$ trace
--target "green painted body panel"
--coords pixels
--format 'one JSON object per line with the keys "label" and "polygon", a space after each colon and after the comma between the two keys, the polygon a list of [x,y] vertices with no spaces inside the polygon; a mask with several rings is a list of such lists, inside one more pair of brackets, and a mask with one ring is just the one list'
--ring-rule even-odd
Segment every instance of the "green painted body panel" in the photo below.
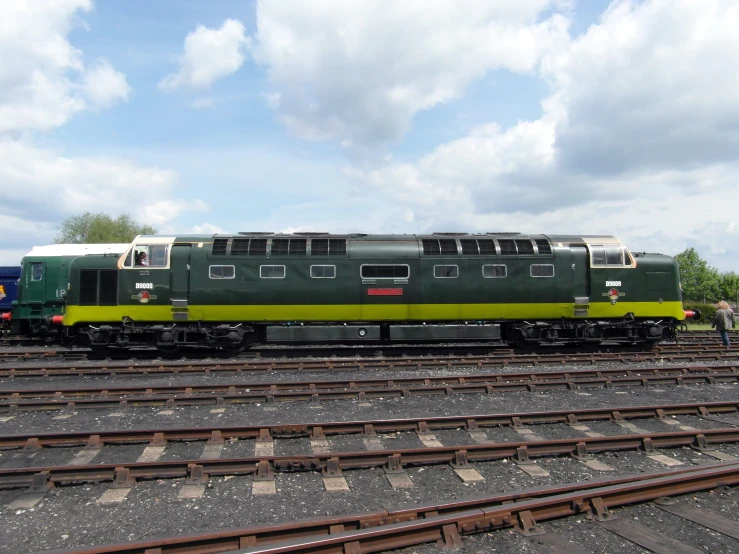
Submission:
{"label": "green painted body panel", "polygon": [[[169,267],[125,267],[118,270],[118,306],[78,306],[79,271],[86,268],[113,269],[118,261],[109,256],[88,256],[73,260],[64,325],[88,322],[118,321],[127,316],[138,321],[173,322],[172,300],[185,301],[188,320],[220,322],[357,321],[439,321],[543,319],[575,318],[575,298],[588,299],[587,314],[578,318],[622,318],[632,312],[636,317],[685,319],[680,297],[677,266],[673,258],[659,255],[638,256],[636,267],[587,268],[589,261],[581,237],[551,237],[552,254],[468,256],[423,256],[419,238],[413,235],[347,237],[346,256],[281,256],[211,255],[214,236],[176,237]],[[360,273],[362,264],[403,264],[409,267],[409,279],[378,278],[362,280]],[[310,265],[335,265],[336,278],[317,279],[310,277]],[[285,278],[260,278],[261,265],[285,265]],[[482,265],[506,264],[506,278],[483,278]],[[435,265],[457,265],[459,270],[457,278],[434,278]],[[212,279],[210,268],[214,266],[233,266],[234,279]],[[554,265],[554,277],[531,277],[531,264]],[[396,294],[369,294],[372,289],[392,289]],[[613,288],[619,292],[614,303],[609,293]]]}
{"label": "green painted body panel", "polygon": [[[22,263],[19,284],[17,303],[13,310],[13,319],[31,321],[45,318],[46,316],[62,314],[65,301],[64,295],[68,284],[68,266],[75,256],[25,256]],[[41,279],[34,281],[32,277],[32,266],[37,263],[42,264],[42,272]]]}

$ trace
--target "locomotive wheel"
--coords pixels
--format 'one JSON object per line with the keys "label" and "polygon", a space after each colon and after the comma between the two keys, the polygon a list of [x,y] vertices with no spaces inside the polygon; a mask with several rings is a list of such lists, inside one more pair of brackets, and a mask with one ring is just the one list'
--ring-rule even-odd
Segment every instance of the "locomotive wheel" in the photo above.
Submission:
{"label": "locomotive wheel", "polygon": [[178,355],[181,351],[181,347],[177,346],[166,346],[158,345],[157,350],[162,354],[168,356]]}
{"label": "locomotive wheel", "polygon": [[220,347],[224,357],[228,357],[235,356],[242,352],[245,348],[243,344],[234,344],[232,345],[226,345]]}

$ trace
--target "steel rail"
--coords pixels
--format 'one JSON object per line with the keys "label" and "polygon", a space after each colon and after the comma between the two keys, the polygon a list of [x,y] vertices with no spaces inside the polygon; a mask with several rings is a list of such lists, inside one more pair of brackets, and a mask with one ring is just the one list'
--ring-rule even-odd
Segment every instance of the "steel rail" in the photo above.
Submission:
{"label": "steel rail", "polygon": [[473,431],[479,427],[510,426],[516,427],[528,424],[578,423],[588,421],[618,421],[635,418],[662,418],[675,415],[689,415],[704,416],[739,412],[739,400],[723,402],[649,405],[548,411],[492,414],[474,414],[454,416],[334,422],[326,422],[185,428],[176,429],[168,428],[133,430],[100,430],[90,431],[31,433],[0,435],[0,447],[33,449],[45,446],[67,446],[85,444],[89,446],[114,443],[151,442],[158,444],[171,440],[247,439],[270,440],[274,436],[290,437],[307,436],[314,438],[323,438],[327,435],[348,434],[372,434],[402,431],[427,433],[436,430],[461,428]]}
{"label": "steel rail", "polygon": [[[629,369],[617,369],[579,372],[541,372],[443,377],[358,380],[205,385],[182,385],[60,389],[38,390],[34,389],[0,390],[0,413],[14,414],[20,411],[33,411],[93,409],[112,408],[125,399],[128,407],[212,405],[221,406],[242,403],[265,403],[295,401],[314,401],[405,397],[425,395],[490,394],[505,392],[575,390],[598,388],[617,388],[639,386],[739,383],[739,372],[736,366],[714,366],[708,367]],[[730,371],[721,371],[716,368],[724,368]]]}
{"label": "steel rail", "polygon": [[265,551],[280,552],[279,548],[289,548],[296,553],[301,551],[338,553],[355,552],[369,552],[434,541],[451,542],[461,533],[485,532],[508,527],[576,514],[588,514],[597,519],[608,518],[608,509],[626,504],[736,484],[739,480],[739,463],[723,463],[693,468],[607,478],[584,482],[547,486],[486,496],[479,496],[424,505],[408,505],[395,508],[390,507],[372,512],[307,519],[264,526],[225,529],[186,536],[166,537],[133,542],[49,551],[43,554],[199,554],[229,552],[249,548],[254,552]]}
{"label": "steel rail", "polygon": [[99,376],[169,374],[222,372],[229,371],[238,374],[246,372],[293,371],[385,370],[448,369],[475,367],[479,369],[501,367],[578,364],[597,365],[605,363],[636,363],[653,361],[657,359],[687,362],[739,359],[739,348],[733,350],[719,349],[713,355],[702,350],[694,351],[681,351],[672,354],[660,351],[633,354],[620,352],[565,354],[518,354],[511,356],[486,356],[387,358],[344,358],[300,361],[264,360],[207,362],[191,361],[183,363],[155,363],[80,365],[46,365],[13,367],[0,369],[0,378],[68,376]]}
{"label": "steel rail", "polygon": [[510,458],[521,463],[530,463],[531,458],[536,458],[569,455],[579,459],[589,459],[596,453],[632,450],[642,450],[649,453],[662,448],[693,447],[698,450],[711,450],[713,445],[739,442],[739,428],[732,428],[595,437],[581,437],[561,439],[445,446],[428,448],[395,449],[349,452],[337,452],[303,455],[239,457],[230,459],[190,459],[186,460],[35,467],[0,469],[0,487],[17,487],[28,486],[48,488],[47,484],[60,485],[93,481],[125,481],[129,483],[144,479],[187,478],[190,482],[205,483],[209,476],[253,475],[261,479],[273,479],[273,472],[305,472],[320,471],[327,477],[339,477],[344,470],[382,468],[391,473],[401,472],[403,467],[432,465],[448,463],[457,468],[471,467],[471,462],[484,462]]}

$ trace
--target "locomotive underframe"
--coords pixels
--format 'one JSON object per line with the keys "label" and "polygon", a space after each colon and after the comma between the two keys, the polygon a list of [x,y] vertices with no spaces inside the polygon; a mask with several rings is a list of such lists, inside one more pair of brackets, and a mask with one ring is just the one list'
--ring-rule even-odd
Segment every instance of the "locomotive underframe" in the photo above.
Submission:
{"label": "locomotive underframe", "polygon": [[177,322],[164,324],[138,323],[128,319],[119,324],[84,325],[66,330],[66,342],[86,344],[95,348],[114,347],[120,348],[154,346],[165,352],[182,347],[208,347],[237,352],[254,344],[265,343],[379,343],[473,341],[506,343],[523,348],[534,348],[543,344],[563,343],[596,345],[604,341],[628,344],[654,345],[662,340],[675,338],[678,322],[672,319],[652,320],[628,317],[618,320],[578,320],[471,322],[378,322],[314,323],[286,322],[282,324]]}

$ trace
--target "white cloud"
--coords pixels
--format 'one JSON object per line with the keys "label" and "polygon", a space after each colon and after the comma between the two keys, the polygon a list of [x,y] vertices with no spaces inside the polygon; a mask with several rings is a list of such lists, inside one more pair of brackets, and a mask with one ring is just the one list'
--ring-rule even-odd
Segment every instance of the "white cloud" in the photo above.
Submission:
{"label": "white cloud", "polygon": [[564,49],[554,51],[540,67],[540,75],[551,84],[551,95],[542,103],[544,116],[536,121],[523,121],[504,130],[492,123],[481,126],[467,136],[443,145],[412,163],[389,163],[374,169],[351,167],[344,174],[363,183],[369,183],[413,211],[417,224],[432,230],[465,228],[477,231],[574,232],[618,234],[635,248],[676,253],[691,245],[700,245],[711,263],[725,269],[739,270],[739,251],[733,206],[739,204],[739,189],[734,182],[739,166],[739,103],[736,96],[739,85],[739,7],[734,1],[715,0],[709,3],[654,0],[642,2],[614,1],[599,21]]}
{"label": "white cloud", "polygon": [[179,72],[167,75],[159,84],[159,88],[163,90],[173,90],[184,87],[207,88],[219,79],[235,73],[243,64],[245,60],[244,52],[249,44],[242,22],[232,19],[227,19],[219,29],[213,29],[200,25],[185,38],[184,53],[179,59],[180,67]]}
{"label": "white cloud", "polygon": [[28,142],[0,138],[0,182],[4,182],[3,193],[5,207],[12,206],[19,213],[30,216],[34,211],[47,215],[65,216],[86,211],[110,210],[138,212],[141,207],[148,207],[165,198],[172,192],[177,177],[175,172],[154,167],[142,168],[122,159],[102,157],[89,157],[67,158],[48,149],[39,148]]}
{"label": "white cloud", "polygon": [[131,90],[126,81],[126,76],[117,71],[105,60],[99,60],[96,64],[84,74],[84,91],[86,95],[90,100],[93,107],[100,109],[108,108],[118,101],[127,101],[131,92]]}
{"label": "white cloud", "polygon": [[205,222],[199,225],[196,225],[191,228],[191,232],[194,234],[218,234],[227,232],[220,227],[212,224],[208,222]]}
{"label": "white cloud", "polygon": [[408,129],[415,113],[459,98],[470,83],[494,69],[506,69],[520,73],[533,73],[545,59],[567,45],[568,19],[560,13],[550,12],[567,4],[553,0],[508,1],[476,0],[430,3],[424,0],[366,2],[362,0],[317,0],[297,3],[259,1],[257,15],[258,30],[252,52],[255,59],[267,69],[272,101],[285,125],[296,135],[311,140],[336,139],[358,147],[369,147],[399,139]]}
{"label": "white cloud", "polygon": [[79,12],[89,11],[92,7],[92,0],[37,0],[29,3],[19,0],[6,0],[0,4],[0,133],[33,130],[45,131],[64,124],[75,114],[90,109],[104,108],[119,100],[127,100],[130,91],[124,75],[114,70],[108,62],[101,61],[88,68],[84,67],[81,51],[71,45],[67,38],[72,28],[80,25],[75,18]]}

